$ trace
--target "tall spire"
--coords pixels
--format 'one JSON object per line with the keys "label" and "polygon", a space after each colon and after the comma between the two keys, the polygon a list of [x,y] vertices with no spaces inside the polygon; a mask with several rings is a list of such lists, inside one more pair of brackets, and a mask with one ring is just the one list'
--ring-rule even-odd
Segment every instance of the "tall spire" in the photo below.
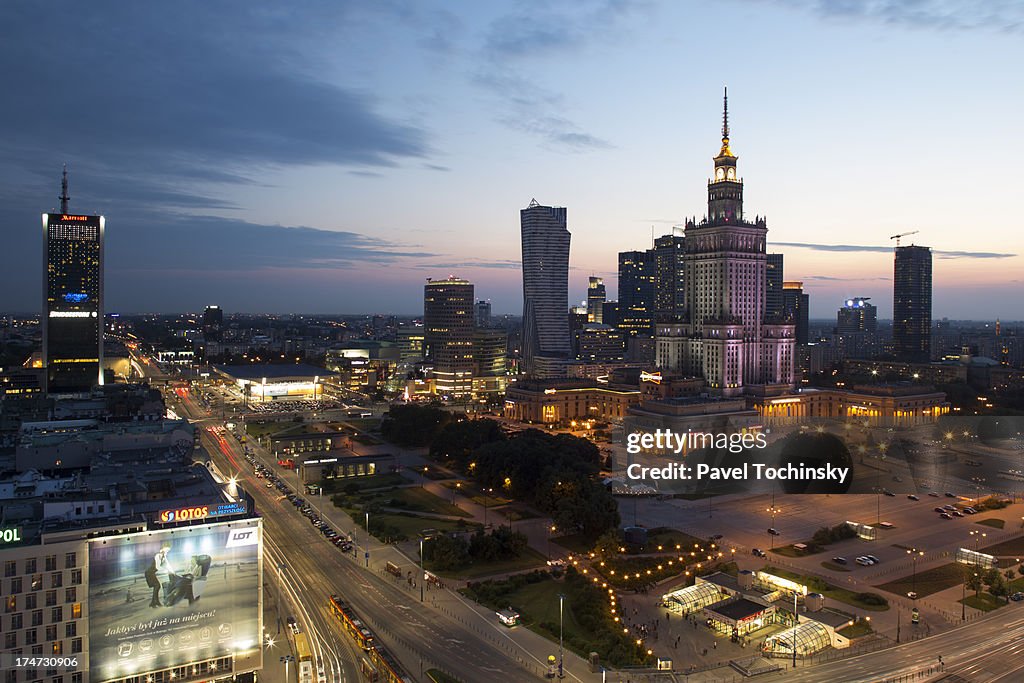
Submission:
{"label": "tall spire", "polygon": [[63,189],[59,198],[61,202],[61,211],[64,215],[68,213],[68,204],[70,197],[68,194],[68,187],[67,164],[65,163],[63,167],[62,183],[61,188]]}
{"label": "tall spire", "polygon": [[723,107],[723,117],[722,138],[728,139],[729,135],[728,118],[728,101],[727,86],[724,86]]}
{"label": "tall spire", "polygon": [[731,151],[729,143],[728,107],[728,101],[727,86],[724,87],[723,106],[722,142],[722,146],[719,155],[721,157],[730,156],[734,156]]}

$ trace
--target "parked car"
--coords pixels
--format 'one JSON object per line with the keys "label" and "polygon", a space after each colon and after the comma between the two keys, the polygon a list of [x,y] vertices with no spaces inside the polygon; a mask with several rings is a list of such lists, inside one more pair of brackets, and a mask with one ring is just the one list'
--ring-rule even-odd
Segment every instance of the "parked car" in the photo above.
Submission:
{"label": "parked car", "polygon": [[849,562],[843,557],[833,557],[831,562],[842,565],[845,565]]}
{"label": "parked car", "polygon": [[865,555],[866,558],[870,560],[873,564],[877,564],[881,562],[880,559],[873,555],[867,554],[869,555]]}
{"label": "parked car", "polygon": [[951,514],[956,517],[964,517],[964,514],[960,511],[955,509],[950,511],[950,515]]}
{"label": "parked car", "polygon": [[1020,601],[1024,600],[1024,592],[1016,592],[1010,596],[1010,599],[1014,601]]}
{"label": "parked car", "polygon": [[913,494],[911,494],[906,497],[910,500],[917,501],[921,500],[919,498],[919,497]]}
{"label": "parked car", "polygon": [[935,507],[934,510],[935,512],[942,513],[946,512],[946,510],[942,507]]}
{"label": "parked car", "polygon": [[953,519],[953,516],[947,512],[943,512],[940,516],[941,518],[948,519]]}
{"label": "parked car", "polygon": [[946,492],[945,495],[946,497],[951,498],[955,498],[957,497],[956,494],[950,492]]}
{"label": "parked car", "polygon": [[776,536],[781,535],[779,531],[774,528],[770,528],[767,530],[770,535]]}
{"label": "parked car", "polygon": [[856,563],[862,566],[870,566],[874,563],[871,560],[864,556],[860,556],[855,559]]}
{"label": "parked car", "polygon": [[762,558],[767,558],[766,553],[762,550],[758,548],[753,548],[752,551],[752,555]]}

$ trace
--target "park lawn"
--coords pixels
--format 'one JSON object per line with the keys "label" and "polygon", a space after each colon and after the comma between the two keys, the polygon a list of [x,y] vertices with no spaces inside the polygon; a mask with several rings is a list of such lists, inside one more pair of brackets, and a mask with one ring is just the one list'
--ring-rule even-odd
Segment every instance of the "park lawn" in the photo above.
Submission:
{"label": "park lawn", "polygon": [[[383,542],[390,542],[395,540],[392,535],[404,536],[409,539],[419,538],[423,532],[429,530],[442,532],[464,530],[472,530],[476,526],[452,521],[419,517],[409,514],[385,513],[370,514],[370,533]],[[365,528],[365,517],[362,511],[357,509],[345,509],[359,526]],[[379,534],[385,529],[388,533],[383,537]]]}
{"label": "park lawn", "polygon": [[1005,521],[1003,519],[995,518],[990,518],[977,521],[976,524],[983,525],[999,529],[1003,529],[1005,525]]}
{"label": "park lawn", "polygon": [[245,428],[247,433],[254,438],[260,438],[271,435],[288,428],[294,426],[294,423],[288,422],[270,422],[264,423],[246,422]]}
{"label": "park lawn", "polygon": [[382,491],[364,502],[376,502],[386,507],[405,508],[412,513],[427,513],[463,517],[471,517],[471,514],[434,494],[419,487],[411,486],[388,491]]}
{"label": "park lawn", "polygon": [[1010,595],[1011,595],[1017,592],[1024,592],[1024,577],[1020,577],[1009,581],[1008,586],[1008,591]]}
{"label": "park lawn", "polygon": [[851,625],[838,630],[837,633],[852,640],[863,636],[871,634],[873,630],[869,622],[865,620],[861,620]]}
{"label": "park lawn", "polygon": [[644,553],[663,552],[673,553],[677,550],[684,550],[702,546],[706,541],[676,530],[664,527],[660,527],[649,530],[648,535],[648,541]]}
{"label": "park lawn", "polygon": [[444,577],[465,580],[480,580],[493,575],[514,573],[546,567],[546,557],[531,548],[526,548],[520,557],[506,560],[498,560],[487,562],[474,560],[470,566],[461,569],[445,572],[437,571],[433,572]]}
{"label": "park lawn", "polygon": [[1010,556],[1019,557],[1024,556],[1024,535],[1011,539],[986,547],[980,549],[981,552],[997,556]]}
{"label": "park lawn", "polygon": [[971,595],[960,601],[970,607],[986,612],[992,611],[1000,607],[1005,606],[1005,602],[1001,599],[997,598],[986,592],[975,595]]}
{"label": "park lawn", "polygon": [[380,445],[384,443],[382,440],[364,433],[359,433],[351,437],[353,441],[361,444],[370,446],[375,445]]}
{"label": "park lawn", "polygon": [[593,548],[594,544],[586,539],[582,534],[572,534],[563,536],[554,537],[550,540],[559,546],[577,554],[585,554],[590,552]]}
{"label": "park lawn", "polygon": [[763,570],[774,575],[796,581],[808,586],[811,591],[818,592],[827,597],[849,605],[870,611],[886,611],[890,608],[888,604],[884,605],[877,605],[863,602],[857,598],[857,592],[835,586],[819,578],[810,578],[788,570],[767,566]]}
{"label": "park lawn", "polygon": [[462,683],[462,681],[437,669],[428,669],[425,673],[433,683]]}
{"label": "park lawn", "polygon": [[960,584],[964,581],[964,565],[956,563],[951,563],[930,569],[916,572],[916,581],[912,573],[876,587],[897,595],[906,596],[908,592],[916,590],[919,597],[925,597]]}
{"label": "park lawn", "polygon": [[845,566],[829,561],[824,561],[820,563],[822,567],[835,571],[848,572],[852,570]]}
{"label": "park lawn", "polygon": [[[772,548],[768,551],[782,556],[795,558],[809,556],[807,555],[816,554],[806,550],[800,550],[793,547],[793,545],[786,545]],[[822,552],[823,548],[817,552]]]}
{"label": "park lawn", "polygon": [[396,472],[385,473],[366,476],[329,479],[323,481],[324,493],[341,493],[345,488],[352,484],[356,484],[360,493],[373,489],[408,485],[413,482]]}

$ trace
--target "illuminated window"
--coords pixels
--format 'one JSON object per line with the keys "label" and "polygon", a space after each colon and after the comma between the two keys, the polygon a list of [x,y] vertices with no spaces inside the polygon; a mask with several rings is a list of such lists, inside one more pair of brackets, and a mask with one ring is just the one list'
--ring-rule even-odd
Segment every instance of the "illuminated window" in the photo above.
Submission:
{"label": "illuminated window", "polygon": [[81,618],[81,603],[76,603],[72,607],[71,619],[77,619]]}

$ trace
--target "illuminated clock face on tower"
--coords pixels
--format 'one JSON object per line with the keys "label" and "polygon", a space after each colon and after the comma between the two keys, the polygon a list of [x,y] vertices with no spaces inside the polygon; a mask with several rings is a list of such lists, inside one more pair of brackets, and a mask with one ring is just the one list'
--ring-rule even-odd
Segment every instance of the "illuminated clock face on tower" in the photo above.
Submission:
{"label": "illuminated clock face on tower", "polygon": [[725,170],[719,167],[716,171],[716,179],[720,180],[724,178],[725,176]]}
{"label": "illuminated clock face on tower", "polygon": [[731,168],[727,170],[727,178],[731,180],[735,179],[735,169]]}

